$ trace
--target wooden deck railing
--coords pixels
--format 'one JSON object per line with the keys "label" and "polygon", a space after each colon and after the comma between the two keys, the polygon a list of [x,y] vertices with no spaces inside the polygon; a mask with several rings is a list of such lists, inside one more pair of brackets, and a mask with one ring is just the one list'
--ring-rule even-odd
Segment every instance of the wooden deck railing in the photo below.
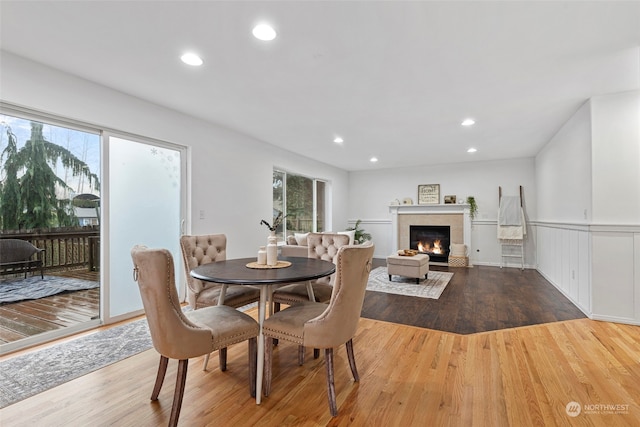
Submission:
{"label": "wooden deck railing", "polygon": [[11,231],[1,231],[0,240],[9,238],[27,240],[38,248],[45,249],[44,258],[44,270],[68,270],[86,267],[90,271],[99,271],[100,251],[99,237],[100,233],[99,226],[88,226],[84,227],[70,227],[66,228]]}

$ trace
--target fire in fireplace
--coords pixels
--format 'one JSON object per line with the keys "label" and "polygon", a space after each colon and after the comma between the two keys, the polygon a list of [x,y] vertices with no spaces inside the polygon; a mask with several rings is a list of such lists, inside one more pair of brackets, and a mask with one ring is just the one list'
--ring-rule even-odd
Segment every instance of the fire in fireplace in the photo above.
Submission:
{"label": "fire in fireplace", "polygon": [[430,261],[437,262],[448,262],[449,249],[450,243],[450,226],[413,225],[410,225],[410,248],[429,255]]}

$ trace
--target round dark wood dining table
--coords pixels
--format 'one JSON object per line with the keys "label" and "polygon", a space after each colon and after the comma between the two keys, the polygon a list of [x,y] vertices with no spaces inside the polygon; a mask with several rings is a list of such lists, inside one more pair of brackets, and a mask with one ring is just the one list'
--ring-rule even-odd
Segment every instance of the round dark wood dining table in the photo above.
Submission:
{"label": "round dark wood dining table", "polygon": [[267,302],[270,298],[273,285],[297,282],[307,282],[307,288],[311,300],[313,296],[313,290],[309,281],[334,274],[336,267],[332,262],[304,257],[280,257],[277,261],[284,261],[292,264],[281,268],[251,268],[246,266],[257,260],[253,258],[234,259],[215,262],[198,266],[190,272],[191,276],[204,281],[218,283],[223,285],[219,299],[219,303],[223,304],[227,285],[251,285],[260,287],[260,298],[258,314],[258,321],[260,328],[258,339],[258,353],[256,383],[256,403],[261,404],[262,387],[264,364],[264,339],[262,331],[262,327],[265,318]]}
{"label": "round dark wood dining table", "polygon": [[250,268],[245,265],[256,261],[255,258],[232,259],[201,265],[191,271],[191,276],[204,281],[226,284],[247,285],[269,285],[312,280],[333,274],[335,270],[335,266],[332,262],[304,257],[279,257],[279,261],[291,262],[291,266],[279,268]]}

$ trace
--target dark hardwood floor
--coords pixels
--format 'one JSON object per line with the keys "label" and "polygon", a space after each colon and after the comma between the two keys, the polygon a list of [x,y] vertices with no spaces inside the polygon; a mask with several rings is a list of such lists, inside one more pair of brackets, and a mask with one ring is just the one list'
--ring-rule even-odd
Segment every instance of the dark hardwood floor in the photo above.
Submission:
{"label": "dark hardwood floor", "polygon": [[[434,300],[367,291],[361,317],[460,334],[468,334],[587,317],[536,271],[482,266],[468,268],[451,268],[444,266],[430,266],[431,270],[452,271],[454,276],[439,299]],[[99,315],[99,289],[68,292],[41,299],[4,304],[0,305],[0,343],[12,342],[26,337],[88,321]],[[54,274],[91,280],[98,280],[98,273],[79,270]],[[385,259],[374,259],[374,267],[386,266]]]}
{"label": "dark hardwood floor", "polygon": [[[367,291],[362,312],[362,317],[459,334],[469,334],[546,323],[587,317],[552,285],[535,270],[522,270],[515,268],[504,268],[485,266],[476,266],[469,268],[455,268],[431,265],[430,270],[449,271],[455,273],[439,299],[435,300]],[[386,260],[375,259],[373,267],[386,266]]]}

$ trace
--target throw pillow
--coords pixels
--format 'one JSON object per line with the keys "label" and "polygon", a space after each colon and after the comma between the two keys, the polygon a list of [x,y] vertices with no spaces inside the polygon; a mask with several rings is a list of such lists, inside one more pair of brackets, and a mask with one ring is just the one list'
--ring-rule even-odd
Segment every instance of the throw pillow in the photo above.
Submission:
{"label": "throw pillow", "polygon": [[348,231],[342,231],[337,233],[337,234],[341,234],[349,236],[349,245],[354,245],[355,235],[355,230],[352,230]]}
{"label": "throw pillow", "polygon": [[450,255],[453,256],[467,256],[467,249],[465,244],[451,244],[450,247]]}
{"label": "throw pillow", "polygon": [[309,233],[294,233],[294,236],[298,245],[301,246],[307,246],[307,238]]}

